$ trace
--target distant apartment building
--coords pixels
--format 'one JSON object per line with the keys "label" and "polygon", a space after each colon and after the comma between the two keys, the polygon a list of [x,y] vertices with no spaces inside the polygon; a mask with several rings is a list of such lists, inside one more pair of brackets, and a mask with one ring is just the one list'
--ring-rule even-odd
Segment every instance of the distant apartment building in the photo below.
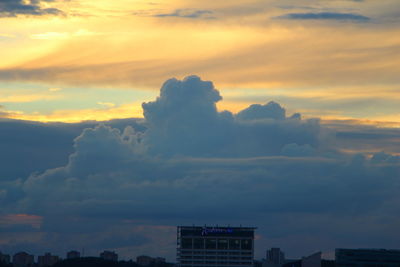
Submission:
{"label": "distant apartment building", "polygon": [[6,254],[3,254],[1,251],[0,253],[0,262],[7,264],[10,264],[10,255]]}
{"label": "distant apartment building", "polygon": [[103,251],[100,255],[101,258],[105,260],[116,261],[118,261],[118,254],[117,254],[113,251]]}
{"label": "distant apartment building", "polygon": [[38,267],[42,267],[51,266],[53,265],[59,261],[59,257],[54,255],[51,255],[51,253],[44,253],[46,254],[42,256],[38,256]]}
{"label": "distant apartment building", "polygon": [[254,232],[256,228],[252,227],[225,227],[177,226],[177,267],[218,267],[222,266],[237,267],[249,267],[253,266],[254,250]]}
{"label": "distant apartment building", "polygon": [[136,263],[141,266],[148,266],[153,263],[153,258],[149,256],[143,255],[136,257]]}
{"label": "distant apartment building", "polygon": [[318,252],[306,257],[303,257],[302,259],[289,262],[282,265],[280,266],[285,267],[322,267],[322,262],[321,257],[322,253],[320,252]]}
{"label": "distant apartment building", "polygon": [[336,249],[335,252],[336,267],[362,267],[374,266],[385,267],[400,267],[400,250],[376,249]]}
{"label": "distant apartment building", "polygon": [[80,252],[73,250],[68,252],[67,251],[66,258],[69,259],[73,259],[80,258]]}
{"label": "distant apartment building", "polygon": [[166,261],[166,259],[162,257],[155,257],[157,258],[153,258],[156,264],[157,263],[165,263]]}
{"label": "distant apartment building", "polygon": [[153,264],[164,263],[166,262],[166,259],[164,258],[158,257],[154,258],[149,256],[143,255],[141,255],[136,258],[136,263],[141,266],[148,266]]}
{"label": "distant apartment building", "polygon": [[266,259],[263,263],[263,267],[271,267],[280,266],[285,263],[285,258],[284,253],[279,249],[281,248],[271,248],[271,249],[266,251]]}
{"label": "distant apartment building", "polygon": [[34,256],[29,254],[25,252],[19,252],[13,255],[13,266],[16,267],[26,267],[33,266],[34,264]]}

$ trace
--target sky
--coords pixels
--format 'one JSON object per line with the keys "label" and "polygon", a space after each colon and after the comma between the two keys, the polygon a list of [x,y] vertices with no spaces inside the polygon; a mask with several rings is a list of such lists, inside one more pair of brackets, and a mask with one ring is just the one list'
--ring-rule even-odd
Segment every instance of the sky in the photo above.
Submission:
{"label": "sky", "polygon": [[23,250],[37,254],[49,251],[64,255],[67,250],[85,248],[87,255],[96,255],[103,249],[116,250],[125,260],[144,253],[175,261],[176,225],[248,225],[257,227],[256,258],[262,258],[269,247],[281,247],[289,257],[302,257],[318,251],[331,258],[336,247],[368,247],[399,248],[400,199],[397,193],[400,188],[400,8],[397,0],[235,0],[227,1],[163,0],[157,1],[123,0],[0,0],[0,211],[0,250],[9,254]]}

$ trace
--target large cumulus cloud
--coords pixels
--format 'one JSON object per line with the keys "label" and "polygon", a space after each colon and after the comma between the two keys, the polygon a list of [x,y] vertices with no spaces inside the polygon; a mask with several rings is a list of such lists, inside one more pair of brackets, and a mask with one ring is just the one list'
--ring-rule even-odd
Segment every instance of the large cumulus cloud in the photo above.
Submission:
{"label": "large cumulus cloud", "polygon": [[[388,224],[384,221],[400,222],[399,210],[400,164],[396,155],[380,152],[372,156],[361,154],[347,155],[335,150],[331,137],[317,120],[302,120],[300,113],[288,117],[284,108],[274,101],[263,105],[253,105],[237,114],[217,111],[216,104],[221,98],[214,85],[195,76],[189,76],[183,80],[171,79],[162,86],[159,97],[154,101],[143,104],[145,120],[141,128],[135,125],[120,129],[104,125],[85,129],[74,141],[73,151],[64,166],[33,174],[12,187],[19,190],[13,201],[7,200],[8,188],[2,193],[7,212],[34,214],[44,217],[41,231],[55,235],[54,243],[67,238],[72,243],[95,248],[107,242],[110,248],[122,252],[154,241],[135,226],[146,224],[154,230],[181,224],[246,224],[258,226],[261,238],[257,250],[257,256],[268,246],[281,246],[289,249],[289,254],[298,256],[309,251],[350,245],[379,247],[381,243],[394,244],[400,240],[400,235],[395,233],[396,223]],[[164,236],[168,247],[163,256],[174,255],[174,241],[173,230]],[[128,229],[137,229],[130,233],[132,242],[123,238],[117,228]],[[289,248],[293,239],[305,240],[303,245]],[[363,237],[375,233],[366,243]],[[90,238],[85,241],[78,238],[79,234]],[[64,249],[56,245],[55,249]]]}
{"label": "large cumulus cloud", "polygon": [[234,116],[230,111],[217,112],[216,103],[222,99],[212,82],[202,80],[196,76],[190,76],[181,81],[172,78],[163,84],[159,97],[154,101],[143,104],[144,115],[148,125],[148,129],[143,141],[148,148],[150,153],[165,155],[220,156],[235,157],[269,155],[279,154],[283,146],[290,143],[301,145],[308,144],[314,147],[318,146],[320,129],[318,120],[312,120],[302,121],[298,113],[290,117],[286,117],[285,109],[275,102],[270,102],[265,105],[252,105]]}

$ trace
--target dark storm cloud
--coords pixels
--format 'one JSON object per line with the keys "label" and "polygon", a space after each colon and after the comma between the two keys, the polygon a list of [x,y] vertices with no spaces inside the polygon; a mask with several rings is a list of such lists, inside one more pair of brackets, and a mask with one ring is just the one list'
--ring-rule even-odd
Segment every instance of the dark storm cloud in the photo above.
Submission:
{"label": "dark storm cloud", "polygon": [[280,19],[301,20],[328,20],[349,21],[356,21],[365,22],[370,20],[370,18],[362,15],[350,13],[345,13],[325,12],[313,13],[309,12],[311,13],[292,13],[286,14],[278,17],[276,17]]}
{"label": "dark storm cloud", "polygon": [[0,17],[13,17],[19,15],[29,15],[33,16],[52,15],[63,15],[64,13],[60,10],[56,8],[42,8],[40,4],[43,2],[52,2],[55,0],[32,0],[26,3],[22,0],[0,0]]}
{"label": "dark storm cloud", "polygon": [[[268,157],[232,159],[226,158],[192,158],[152,159],[134,152],[137,142],[128,142],[125,134],[103,125],[89,131],[85,131],[77,140],[81,143],[88,142],[86,146],[76,145],[74,155],[81,155],[63,167],[40,174],[32,175],[24,185],[25,196],[19,204],[19,208],[26,212],[43,215],[54,233],[59,233],[58,240],[62,240],[64,235],[73,244],[73,239],[66,229],[72,227],[68,219],[51,223],[52,218],[67,218],[73,216],[83,217],[93,227],[87,236],[94,236],[104,232],[104,225],[111,224],[119,225],[123,220],[138,220],[150,223],[161,222],[171,225],[196,222],[237,222],[260,225],[265,223],[269,225],[268,232],[273,231],[279,225],[280,236],[299,235],[292,226],[285,231],[281,230],[282,225],[287,225],[287,215],[295,216],[298,223],[304,220],[304,224],[295,226],[305,236],[316,233],[318,225],[307,220],[311,216],[333,228],[325,234],[322,228],[319,234],[332,237],[341,231],[341,227],[352,228],[354,219],[366,216],[380,216],[386,208],[397,209],[399,201],[397,194],[399,186],[398,175],[400,166],[392,162],[384,165],[372,163],[361,154],[348,158],[334,159],[315,157],[316,153],[308,146],[286,145],[282,153],[291,157]],[[99,154],[100,159],[114,147],[124,156],[118,158],[116,163],[112,158],[107,168],[96,163]],[[98,242],[106,246],[98,237],[85,244],[99,248]],[[371,223],[368,230],[377,231],[381,226]],[[360,230],[360,234],[353,234],[351,238],[356,239],[368,233]],[[130,245],[121,240],[115,240],[115,244]],[[106,235],[112,236],[114,230],[108,229]],[[268,224],[273,216],[275,225]],[[86,165],[79,164],[76,159],[82,160]],[[245,218],[258,218],[256,222]],[[259,229],[263,235],[265,229]],[[373,244],[374,240],[370,240],[368,244]],[[385,219],[388,214],[382,214]]]}
{"label": "dark storm cloud", "polygon": [[[34,174],[22,185],[27,197],[20,203],[22,211],[49,216],[53,214],[75,215],[121,219],[132,219],[157,220],[185,216],[196,219],[212,214],[216,219],[233,216],[229,207],[233,206],[237,208],[249,206],[241,211],[241,216],[253,216],[268,213],[306,212],[317,213],[351,213],[372,210],[380,206],[387,197],[393,198],[396,194],[396,176],[399,166],[392,162],[392,167],[369,166],[369,161],[362,155],[357,155],[344,161],[320,157],[316,157],[316,152],[308,145],[301,146],[294,144],[285,145],[281,153],[291,157],[270,157],[227,159],[206,158],[202,159],[179,158],[171,159],[146,159],[146,155],[136,152],[137,141],[126,141],[125,134],[106,126],[99,126],[94,129],[85,130],[75,141],[75,151],[65,167],[49,170],[41,174]],[[387,168],[386,183],[382,183],[378,178],[382,168]],[[358,187],[357,191],[353,191],[354,185]],[[184,200],[193,199],[190,203]],[[218,201],[218,206],[212,205]]]}
{"label": "dark storm cloud", "polygon": [[[31,173],[37,171],[41,172],[45,170],[66,164],[68,160],[68,156],[73,152],[72,144],[75,137],[79,135],[85,128],[94,127],[99,123],[95,122],[88,122],[72,124],[58,123],[44,123],[25,121],[4,119],[0,120],[0,151],[4,151],[0,155],[1,168],[0,169],[0,181],[13,181],[19,178],[24,179]],[[123,120],[116,120],[105,122],[105,124],[123,130],[127,125],[131,125],[140,132],[145,129],[136,119],[125,119]]]}
{"label": "dark storm cloud", "polygon": [[155,17],[161,17],[159,18],[166,17],[171,17],[190,18],[194,19],[197,18],[204,18],[209,19],[214,17],[210,16],[214,13],[213,12],[209,10],[204,10],[186,9],[178,9],[171,13],[165,13],[153,15]]}
{"label": "dark storm cloud", "polygon": [[[384,237],[369,238],[362,246],[373,246],[381,238],[400,240],[400,235],[393,235],[399,225],[386,225],[387,221],[399,221],[400,163],[396,155],[386,152],[376,153],[371,158],[363,154],[347,154],[337,151],[336,136],[317,120],[303,120],[298,113],[287,117],[285,108],[273,101],[263,105],[252,105],[236,114],[226,111],[218,112],[216,105],[222,98],[212,82],[202,80],[196,76],[188,76],[184,80],[170,79],[164,83],[156,100],[143,104],[145,121],[141,124],[124,127],[124,122],[106,125],[88,125],[73,142],[72,151],[65,163],[42,172],[33,173],[26,179],[10,182],[0,190],[0,202],[5,208],[3,212],[34,214],[43,217],[42,231],[48,235],[37,245],[44,247],[49,244],[56,250],[67,250],[66,245],[79,244],[86,247],[114,249],[149,245],[149,241],[141,229],[131,230],[136,226],[144,223],[150,226],[159,223],[166,225],[217,223],[259,225],[259,235],[266,237],[276,232],[274,238],[307,240],[309,236],[323,236],[320,240],[302,244],[298,250],[302,253],[314,246],[331,246],[325,240],[364,241],[363,237],[384,228],[392,230],[383,233]],[[350,234],[339,238],[344,229],[352,229]],[[342,125],[342,131],[351,129]],[[21,234],[26,234],[26,229],[21,229]],[[359,228],[356,221],[364,224]],[[354,136],[351,141],[358,142]]]}

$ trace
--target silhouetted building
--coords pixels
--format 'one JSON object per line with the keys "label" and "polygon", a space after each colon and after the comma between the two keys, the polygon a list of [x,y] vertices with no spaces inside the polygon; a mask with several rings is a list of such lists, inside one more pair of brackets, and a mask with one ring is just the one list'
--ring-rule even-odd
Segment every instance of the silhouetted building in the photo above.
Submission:
{"label": "silhouetted building", "polygon": [[66,256],[67,256],[67,259],[73,259],[80,258],[80,252],[73,250],[74,251],[69,251]]}
{"label": "silhouetted building", "polygon": [[374,249],[336,249],[335,254],[336,266],[340,267],[357,266],[365,266],[394,267],[400,267],[400,250]]}
{"label": "silhouetted building", "polygon": [[141,266],[148,266],[153,263],[153,258],[149,256],[143,255],[136,257],[136,263]]}
{"label": "silhouetted building", "polygon": [[155,263],[165,263],[166,261],[166,259],[162,257],[156,257],[155,259],[154,257]]}
{"label": "silhouetted building", "polygon": [[202,266],[235,266],[248,267],[253,266],[254,250],[254,232],[256,228],[252,227],[217,227],[177,226],[177,264],[179,267]]}
{"label": "silhouetted building", "polygon": [[306,257],[304,257],[300,260],[298,260],[283,264],[282,267],[320,267],[322,266],[321,263],[322,262],[321,257],[321,252],[318,252]]}
{"label": "silhouetted building", "polygon": [[6,254],[4,254],[0,252],[0,262],[7,264],[10,264],[10,255]]}
{"label": "silhouetted building", "polygon": [[105,260],[118,261],[118,254],[117,254],[113,251],[103,251],[100,255],[101,258]]}
{"label": "silhouetted building", "polygon": [[255,260],[253,262],[253,267],[263,267],[263,261]]}
{"label": "silhouetted building", "polygon": [[154,264],[166,263],[166,259],[161,257],[158,257],[154,258],[149,256],[143,255],[141,255],[136,258],[136,263],[141,266],[148,266]]}
{"label": "silhouetted building", "polygon": [[40,267],[51,266],[58,262],[59,261],[59,257],[54,255],[51,255],[51,253],[44,253],[46,254],[42,256],[38,256],[38,266]]}
{"label": "silhouetted building", "polygon": [[322,259],[321,262],[321,267],[336,267],[336,264],[334,260],[326,260]]}
{"label": "silhouetted building", "polygon": [[34,256],[29,254],[25,252],[20,252],[13,255],[13,266],[16,267],[28,267],[33,265],[34,263]]}
{"label": "silhouetted building", "polygon": [[285,259],[284,254],[280,249],[281,248],[272,248],[269,250],[267,250],[266,255],[266,259],[264,263],[263,264],[264,267],[269,267],[280,266],[285,263]]}

